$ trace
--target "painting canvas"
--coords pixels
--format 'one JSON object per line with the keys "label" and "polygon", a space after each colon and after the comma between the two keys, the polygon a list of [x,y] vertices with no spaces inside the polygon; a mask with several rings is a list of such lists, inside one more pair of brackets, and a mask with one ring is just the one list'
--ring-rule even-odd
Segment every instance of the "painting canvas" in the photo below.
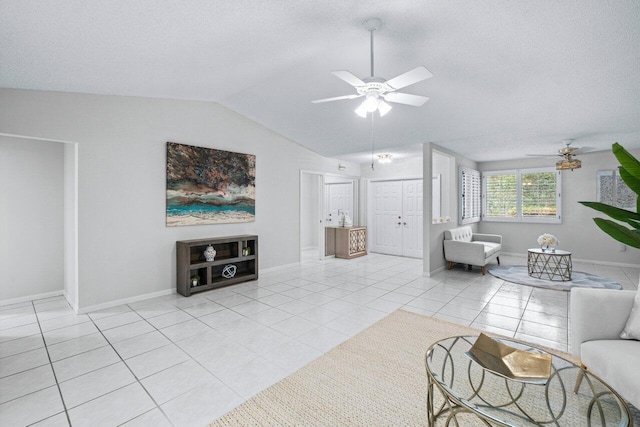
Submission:
{"label": "painting canvas", "polygon": [[244,222],[255,221],[255,155],[245,154],[168,142],[167,147],[166,202],[166,226],[179,226]]}

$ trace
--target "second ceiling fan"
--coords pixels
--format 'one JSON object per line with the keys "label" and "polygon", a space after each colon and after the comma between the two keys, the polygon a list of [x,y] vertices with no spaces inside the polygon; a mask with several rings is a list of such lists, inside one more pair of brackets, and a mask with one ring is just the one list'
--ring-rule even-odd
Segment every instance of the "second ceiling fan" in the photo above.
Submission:
{"label": "second ceiling fan", "polygon": [[419,107],[429,100],[429,97],[398,92],[397,90],[427,79],[433,77],[432,73],[422,65],[389,80],[374,76],[374,54],[373,49],[374,31],[380,27],[381,21],[377,18],[371,18],[364,22],[364,26],[370,33],[371,72],[371,76],[363,79],[359,78],[347,70],[333,71],[332,73],[355,88],[357,93],[353,94],[311,101],[315,103],[319,103],[364,97],[365,99],[355,111],[360,116],[365,118],[369,112],[373,114],[377,109],[382,117],[393,108],[386,102],[396,103]]}

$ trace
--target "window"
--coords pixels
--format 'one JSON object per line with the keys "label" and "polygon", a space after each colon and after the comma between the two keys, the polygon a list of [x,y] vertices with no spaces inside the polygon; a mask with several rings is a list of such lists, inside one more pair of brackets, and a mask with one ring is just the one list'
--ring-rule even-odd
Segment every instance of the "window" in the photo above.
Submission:
{"label": "window", "polygon": [[560,223],[560,200],[561,176],[560,171],[550,168],[542,169],[526,169],[520,170],[487,172],[483,173],[484,207],[484,220],[493,221],[511,221]]}
{"label": "window", "polygon": [[604,171],[597,171],[597,195],[596,200],[603,203],[623,209],[632,211],[636,211],[637,203],[637,194],[627,186],[620,176],[617,170],[606,170]]}
{"label": "window", "polygon": [[481,179],[480,174],[478,171],[464,167],[460,167],[460,213],[459,224],[467,224],[481,221],[480,220],[481,214]]}

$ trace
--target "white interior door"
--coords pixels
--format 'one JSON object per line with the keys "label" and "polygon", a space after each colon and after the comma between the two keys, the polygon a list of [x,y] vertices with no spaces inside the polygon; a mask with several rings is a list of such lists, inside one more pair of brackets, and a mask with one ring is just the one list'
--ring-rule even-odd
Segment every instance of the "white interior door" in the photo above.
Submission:
{"label": "white interior door", "polygon": [[381,253],[395,255],[402,255],[402,236],[403,232],[402,219],[402,181],[382,181],[372,183],[373,201],[373,213],[372,217],[373,227],[373,240],[370,244],[371,251]]}
{"label": "white interior door", "polygon": [[327,226],[339,226],[340,213],[347,213],[353,221],[353,209],[354,205],[353,194],[353,183],[330,183],[325,185],[325,190],[326,197],[325,202],[325,222]]}
{"label": "white interior door", "polygon": [[407,180],[402,182],[402,199],[403,203],[402,222],[402,255],[410,257],[422,258],[423,254],[423,180]]}

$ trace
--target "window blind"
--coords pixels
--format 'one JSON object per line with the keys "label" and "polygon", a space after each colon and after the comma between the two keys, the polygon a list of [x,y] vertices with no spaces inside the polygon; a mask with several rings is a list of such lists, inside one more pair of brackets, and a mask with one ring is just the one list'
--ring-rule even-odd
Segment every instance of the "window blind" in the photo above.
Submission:
{"label": "window blind", "polygon": [[483,207],[484,211],[483,220],[492,221],[514,221],[531,222],[560,223],[561,217],[560,213],[561,205],[560,197],[561,177],[559,172],[551,168],[539,168],[507,171],[492,171],[483,173]]}
{"label": "window blind", "polygon": [[466,224],[480,221],[481,213],[481,177],[478,171],[465,167],[461,167],[460,170],[460,224]]}

